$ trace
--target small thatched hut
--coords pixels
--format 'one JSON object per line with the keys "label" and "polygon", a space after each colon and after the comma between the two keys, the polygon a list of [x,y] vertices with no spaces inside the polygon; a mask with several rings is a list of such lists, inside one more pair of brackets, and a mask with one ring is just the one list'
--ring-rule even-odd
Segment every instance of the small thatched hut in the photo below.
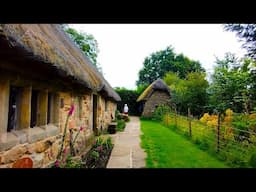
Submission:
{"label": "small thatched hut", "polygon": [[166,104],[169,105],[170,103],[170,90],[168,86],[160,79],[157,79],[145,89],[143,93],[138,97],[137,102],[139,102],[140,106],[140,112],[142,112],[142,116],[147,117],[151,117],[155,109],[160,105]]}
{"label": "small thatched hut", "polygon": [[79,136],[77,140],[77,148],[79,153],[89,145],[90,138],[95,134],[106,128],[114,116],[116,108],[116,102],[121,100],[119,96],[89,60],[66,34],[59,25],[51,24],[0,24],[0,167],[11,167],[13,162],[21,157],[28,156],[32,158],[34,162],[34,167],[45,167],[55,160],[58,150],[61,137],[63,132],[68,111],[72,103],[75,105],[75,111],[68,124],[69,128],[79,129],[80,126],[86,128]]}

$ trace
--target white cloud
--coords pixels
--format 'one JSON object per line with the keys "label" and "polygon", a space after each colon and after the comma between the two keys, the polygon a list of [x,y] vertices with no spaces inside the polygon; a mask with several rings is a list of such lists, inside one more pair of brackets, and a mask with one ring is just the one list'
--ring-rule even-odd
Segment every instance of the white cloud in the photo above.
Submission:
{"label": "white cloud", "polygon": [[241,58],[246,51],[241,49],[241,44],[233,32],[225,32],[221,24],[71,24],[70,26],[76,29],[92,34],[98,42],[100,52],[98,56],[98,61],[101,65],[103,70],[104,76],[113,87],[125,87],[129,89],[135,89],[136,87],[135,83],[138,78],[138,71],[142,68],[145,57],[156,51],[163,49],[172,44],[176,53],[182,53],[191,59],[198,60],[207,71],[211,72],[215,60],[215,56],[222,58],[226,52],[236,53]]}

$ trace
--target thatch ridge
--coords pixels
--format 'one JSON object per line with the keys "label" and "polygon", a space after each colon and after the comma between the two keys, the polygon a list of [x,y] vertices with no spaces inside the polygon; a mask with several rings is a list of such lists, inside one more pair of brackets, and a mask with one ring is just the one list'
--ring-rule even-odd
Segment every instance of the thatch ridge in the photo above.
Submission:
{"label": "thatch ridge", "polygon": [[98,92],[102,90],[102,89],[106,89],[109,97],[119,101],[120,97],[119,96],[108,83],[88,58],[82,52],[62,29],[60,25],[54,24],[0,24],[0,40],[6,40],[15,52],[15,49],[21,49],[25,51],[28,59],[34,59],[39,61],[50,65],[64,72],[67,77],[71,77],[79,83],[94,91]]}
{"label": "thatch ridge", "polygon": [[139,97],[138,96],[137,102],[144,100],[147,100],[155,90],[160,90],[165,92],[169,94],[170,96],[170,91],[169,87],[165,84],[163,80],[159,79],[156,80],[147,87]]}
{"label": "thatch ridge", "polygon": [[104,84],[104,88],[103,86],[102,91],[106,92],[109,98],[111,98],[115,100],[116,101],[121,101],[121,99],[119,95],[120,94],[118,94],[114,91],[112,91],[113,89],[109,83],[103,78],[105,83]]}

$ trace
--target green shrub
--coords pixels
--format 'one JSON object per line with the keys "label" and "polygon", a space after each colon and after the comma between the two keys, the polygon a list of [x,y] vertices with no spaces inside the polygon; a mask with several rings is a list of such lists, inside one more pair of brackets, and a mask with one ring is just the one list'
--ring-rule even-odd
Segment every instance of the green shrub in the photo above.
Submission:
{"label": "green shrub", "polygon": [[93,146],[91,147],[95,148],[103,144],[103,140],[102,137],[97,137],[96,140],[93,141]]}
{"label": "green shrub", "polygon": [[249,163],[253,168],[256,168],[256,153],[253,153],[250,158]]}
{"label": "green shrub", "polygon": [[125,121],[122,119],[121,120],[117,120],[117,130],[119,131],[123,131],[126,125]]}
{"label": "green shrub", "polygon": [[64,168],[81,168],[82,166],[82,162],[81,161],[72,159],[73,158],[69,155],[66,160]]}
{"label": "green shrub", "polygon": [[171,108],[167,105],[161,105],[157,107],[153,113],[152,119],[157,121],[161,121],[163,120],[163,116],[166,114],[167,114],[171,113]]}
{"label": "green shrub", "polygon": [[122,115],[119,110],[116,110],[115,113],[115,119],[118,120],[122,119]]}
{"label": "green shrub", "polygon": [[103,143],[103,148],[110,149],[114,146],[113,145],[111,137],[109,137],[106,139],[105,140]]}
{"label": "green shrub", "polygon": [[199,148],[203,150],[208,150],[210,146],[209,147],[209,142],[204,138],[202,138],[201,141],[200,145],[199,143]]}
{"label": "green shrub", "polygon": [[95,160],[97,160],[99,157],[100,156],[98,151],[93,150],[90,154],[90,157]]}

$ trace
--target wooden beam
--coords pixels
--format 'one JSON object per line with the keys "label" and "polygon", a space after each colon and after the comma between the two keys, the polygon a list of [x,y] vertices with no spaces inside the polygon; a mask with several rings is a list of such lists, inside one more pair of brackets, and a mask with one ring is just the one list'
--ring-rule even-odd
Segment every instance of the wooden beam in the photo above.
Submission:
{"label": "wooden beam", "polygon": [[40,126],[45,126],[47,123],[47,117],[48,101],[48,91],[46,90],[42,90],[44,91],[39,91],[38,98],[38,108],[37,125]]}
{"label": "wooden beam", "polygon": [[22,88],[21,92],[20,103],[20,108],[19,123],[17,127],[17,129],[26,129],[30,127],[31,109],[31,105],[32,87],[30,86],[28,87],[26,87]]}
{"label": "wooden beam", "polygon": [[9,80],[0,80],[0,134],[3,133],[5,133],[7,130],[8,119],[9,101],[9,95],[10,89]]}

